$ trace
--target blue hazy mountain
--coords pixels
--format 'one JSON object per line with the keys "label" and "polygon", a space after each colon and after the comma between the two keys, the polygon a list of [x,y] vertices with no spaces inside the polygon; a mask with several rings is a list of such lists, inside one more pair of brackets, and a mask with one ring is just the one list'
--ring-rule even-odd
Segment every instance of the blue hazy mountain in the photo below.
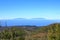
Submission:
{"label": "blue hazy mountain", "polygon": [[24,25],[22,26],[26,25],[30,25],[43,26],[48,25],[53,23],[60,22],[60,20],[50,20],[43,18],[35,18],[29,19],[19,18],[15,18],[17,19],[5,20],[0,20],[0,24],[3,26],[7,25],[10,26],[17,26]]}

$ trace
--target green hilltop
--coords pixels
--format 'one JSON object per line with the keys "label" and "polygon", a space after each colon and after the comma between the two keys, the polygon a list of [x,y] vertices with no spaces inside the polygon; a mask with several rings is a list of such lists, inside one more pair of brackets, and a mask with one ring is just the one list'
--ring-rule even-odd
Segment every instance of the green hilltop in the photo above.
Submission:
{"label": "green hilltop", "polygon": [[6,27],[0,27],[0,39],[3,40],[60,40],[60,23],[53,23],[55,24],[51,24],[46,26],[39,27],[35,26],[18,26]]}

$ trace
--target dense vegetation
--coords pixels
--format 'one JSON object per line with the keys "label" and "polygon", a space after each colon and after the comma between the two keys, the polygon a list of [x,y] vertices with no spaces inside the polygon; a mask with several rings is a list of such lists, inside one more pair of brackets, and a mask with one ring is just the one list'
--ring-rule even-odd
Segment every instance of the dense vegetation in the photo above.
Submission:
{"label": "dense vegetation", "polygon": [[38,27],[36,26],[19,26],[7,27],[1,27],[0,25],[0,40],[60,40],[60,23],[53,23],[55,24],[51,24],[47,26]]}

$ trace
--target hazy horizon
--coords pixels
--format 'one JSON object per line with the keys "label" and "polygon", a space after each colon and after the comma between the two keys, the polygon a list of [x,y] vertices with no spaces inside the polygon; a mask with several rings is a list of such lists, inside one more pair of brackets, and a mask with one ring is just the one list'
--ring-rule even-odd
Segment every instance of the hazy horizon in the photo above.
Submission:
{"label": "hazy horizon", "polygon": [[0,0],[0,19],[8,19],[21,18],[29,19],[34,18],[40,18],[53,19],[60,19],[60,0]]}

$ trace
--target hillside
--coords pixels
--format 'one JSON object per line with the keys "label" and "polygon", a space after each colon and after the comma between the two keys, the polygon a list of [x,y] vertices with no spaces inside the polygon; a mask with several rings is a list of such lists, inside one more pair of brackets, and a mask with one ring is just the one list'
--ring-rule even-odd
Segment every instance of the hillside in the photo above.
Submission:
{"label": "hillside", "polygon": [[60,23],[53,23],[55,24],[50,24],[50,25],[38,28],[37,28],[35,32],[33,32],[33,38],[36,38],[42,40],[60,40]]}
{"label": "hillside", "polygon": [[60,40],[60,23],[53,23],[55,24],[51,24],[46,26],[39,27],[35,26],[18,26],[6,27],[0,27],[0,39],[5,40]]}

